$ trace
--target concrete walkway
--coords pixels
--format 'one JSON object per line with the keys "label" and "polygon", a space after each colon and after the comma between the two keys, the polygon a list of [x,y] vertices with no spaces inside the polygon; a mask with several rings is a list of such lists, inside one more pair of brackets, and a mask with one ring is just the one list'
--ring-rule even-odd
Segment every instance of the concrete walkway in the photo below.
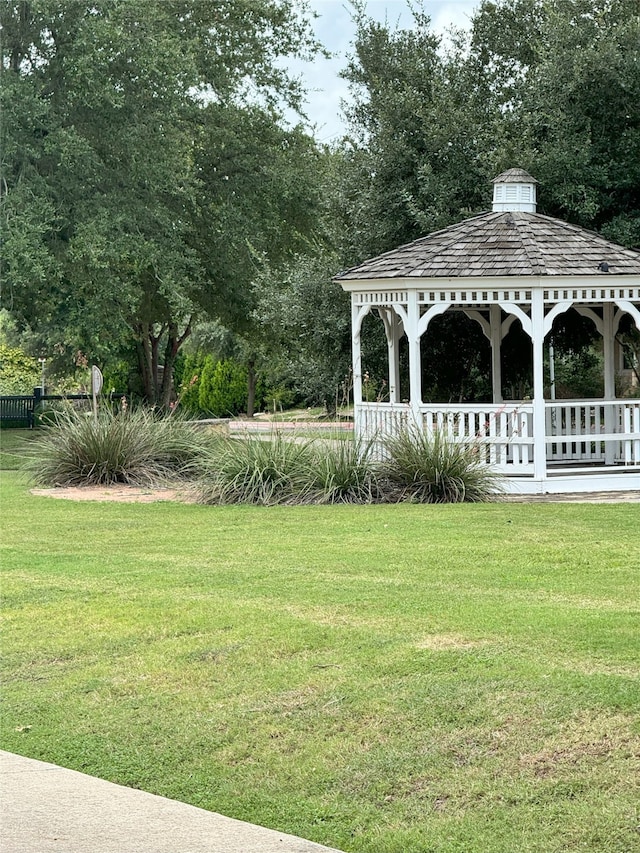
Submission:
{"label": "concrete walkway", "polygon": [[340,853],[334,850],[296,837],[229,818],[179,802],[121,786],[74,771],[0,751],[1,812],[0,831],[0,850],[5,853]]}

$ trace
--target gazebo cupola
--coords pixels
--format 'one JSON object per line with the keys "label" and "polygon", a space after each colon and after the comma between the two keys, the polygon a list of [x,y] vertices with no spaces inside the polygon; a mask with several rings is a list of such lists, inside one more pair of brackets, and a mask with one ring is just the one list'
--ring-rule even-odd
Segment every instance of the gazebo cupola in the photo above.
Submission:
{"label": "gazebo cupola", "polygon": [[504,172],[493,180],[494,189],[493,196],[493,211],[521,211],[535,213],[537,208],[536,188],[537,182],[530,174],[523,170],[514,168]]}
{"label": "gazebo cupola", "polygon": [[[479,441],[486,462],[506,474],[511,491],[529,493],[629,489],[640,489],[640,399],[616,397],[616,333],[625,314],[640,331],[640,252],[612,243],[597,234],[536,212],[537,180],[524,170],[513,168],[494,178],[493,209],[368,260],[334,277],[351,296],[355,432],[366,440],[375,440],[409,425],[427,431],[441,429],[452,441]],[[430,368],[422,358],[421,341],[434,318],[447,312],[460,312],[479,324],[490,346],[492,403],[441,403],[423,400],[422,383]],[[545,399],[545,340],[552,331],[554,320],[571,309],[593,322],[602,339],[604,397],[578,400]],[[388,401],[363,401],[363,370],[360,334],[364,317],[371,312],[381,318],[388,349]],[[506,399],[502,380],[504,340],[516,321],[530,340],[532,356],[531,396],[521,400]],[[408,365],[401,370],[400,340],[406,348]],[[409,390],[408,400],[400,400],[400,386]]]}

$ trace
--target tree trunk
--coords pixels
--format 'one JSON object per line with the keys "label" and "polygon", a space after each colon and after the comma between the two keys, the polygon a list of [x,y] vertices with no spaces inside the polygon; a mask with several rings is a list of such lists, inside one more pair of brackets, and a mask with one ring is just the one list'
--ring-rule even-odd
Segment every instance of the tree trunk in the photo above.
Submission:
{"label": "tree trunk", "polygon": [[158,364],[159,345],[164,329],[160,330],[157,335],[153,335],[153,325],[147,322],[142,322],[135,327],[137,340],[136,345],[139,369],[143,387],[144,397],[147,403],[152,406],[158,404],[159,394],[159,384],[158,379],[159,375]]}
{"label": "tree trunk", "polygon": [[175,345],[175,339],[169,333],[165,349],[164,367],[161,386],[159,390],[158,401],[159,405],[164,409],[169,409],[173,393],[173,374],[177,352]]}
{"label": "tree trunk", "polygon": [[153,382],[152,351],[150,336],[150,329],[148,323],[140,323],[136,328],[136,347],[139,371],[142,382],[144,396],[147,402],[152,405],[155,403],[155,390]]}
{"label": "tree trunk", "polygon": [[[176,323],[171,322],[158,328],[157,334],[153,334],[153,325],[149,323],[141,323],[135,326],[138,364],[145,400],[151,406],[157,405],[164,409],[169,408],[173,392],[173,375],[176,358],[180,348],[191,332],[192,326],[191,317],[184,332],[180,335]],[[167,336],[164,348],[164,363],[162,371],[159,363],[160,345],[165,332]]]}
{"label": "tree trunk", "polygon": [[192,318],[190,318],[186,328],[182,335],[179,334],[177,324],[173,323],[169,323],[167,335],[167,340],[165,348],[164,367],[162,384],[159,390],[158,401],[161,406],[166,409],[170,408],[170,404],[174,393],[174,370],[176,358],[181,347],[191,333],[192,325]]}
{"label": "tree trunk", "polygon": [[255,415],[255,404],[256,386],[257,382],[255,368],[255,358],[249,357],[247,364],[247,415],[250,419]]}

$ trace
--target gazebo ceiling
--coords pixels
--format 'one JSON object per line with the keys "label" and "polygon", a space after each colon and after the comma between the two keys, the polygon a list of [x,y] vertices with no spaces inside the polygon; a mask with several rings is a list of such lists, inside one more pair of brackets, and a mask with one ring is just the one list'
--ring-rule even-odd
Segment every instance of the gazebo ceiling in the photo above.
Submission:
{"label": "gazebo ceiling", "polygon": [[531,212],[515,211],[496,212],[492,211],[466,220],[395,249],[338,274],[334,279],[338,282],[406,278],[433,278],[521,276],[585,276],[640,275],[640,252],[622,247],[603,238],[597,234],[554,218]]}

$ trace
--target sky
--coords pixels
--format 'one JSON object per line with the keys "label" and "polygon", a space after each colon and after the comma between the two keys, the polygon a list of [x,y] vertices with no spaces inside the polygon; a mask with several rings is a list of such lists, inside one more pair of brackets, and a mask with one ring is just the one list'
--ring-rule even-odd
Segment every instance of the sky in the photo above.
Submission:
{"label": "sky", "polygon": [[[302,77],[308,96],[306,110],[318,141],[329,143],[343,135],[345,128],[341,115],[340,101],[348,97],[347,83],[339,77],[339,73],[346,66],[347,56],[351,52],[355,32],[348,0],[308,0],[310,8],[319,16],[313,24],[317,38],[333,55],[330,60],[318,59],[313,63],[296,62],[290,65],[291,70]],[[444,37],[448,28],[468,29],[472,14],[481,0],[423,0],[424,9],[431,19],[433,30]],[[366,0],[366,11],[371,18],[381,22],[388,21],[391,26],[411,27],[413,20],[407,0]]]}

